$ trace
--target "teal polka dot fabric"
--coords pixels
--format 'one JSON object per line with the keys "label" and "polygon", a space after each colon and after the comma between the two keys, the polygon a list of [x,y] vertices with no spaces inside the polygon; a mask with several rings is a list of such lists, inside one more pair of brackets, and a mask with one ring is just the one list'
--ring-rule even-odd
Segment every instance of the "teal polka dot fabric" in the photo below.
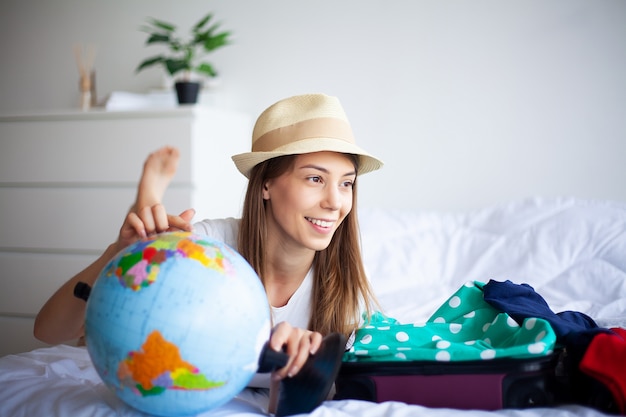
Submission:
{"label": "teal polka dot fabric", "polygon": [[556,340],[556,336],[549,323],[543,319],[533,318],[527,319],[520,325],[507,314],[500,312],[483,300],[482,282],[468,282],[449,298],[425,323],[403,324],[378,312],[374,314],[365,326],[356,331],[354,345],[344,354],[344,361],[446,361],[489,360],[499,358],[526,358],[547,355],[553,351]]}

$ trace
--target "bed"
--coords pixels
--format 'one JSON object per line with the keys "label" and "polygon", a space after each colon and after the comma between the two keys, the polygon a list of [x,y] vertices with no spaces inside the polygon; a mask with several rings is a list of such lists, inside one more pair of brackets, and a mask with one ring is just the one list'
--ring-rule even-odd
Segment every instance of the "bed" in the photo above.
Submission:
{"label": "bed", "polygon": [[[365,263],[373,286],[386,315],[406,324],[424,321],[460,286],[469,281],[507,280],[531,285],[546,301],[554,312],[571,310],[588,314],[602,327],[626,327],[626,203],[616,201],[536,197],[468,211],[434,211],[361,208],[359,212]],[[143,414],[125,405],[102,384],[91,363],[85,348],[66,345],[59,345],[6,356],[0,359],[0,416],[139,416]],[[398,402],[375,403],[357,400],[325,401],[309,415],[318,417],[359,416],[363,417],[448,416],[505,416],[532,417],[545,415],[577,417],[605,415],[596,409],[573,404],[550,408],[505,409],[495,411],[430,408]],[[264,415],[263,404],[254,402],[254,396],[244,393],[225,405],[202,415],[235,417]],[[626,368],[626,363],[616,363],[616,367]]]}

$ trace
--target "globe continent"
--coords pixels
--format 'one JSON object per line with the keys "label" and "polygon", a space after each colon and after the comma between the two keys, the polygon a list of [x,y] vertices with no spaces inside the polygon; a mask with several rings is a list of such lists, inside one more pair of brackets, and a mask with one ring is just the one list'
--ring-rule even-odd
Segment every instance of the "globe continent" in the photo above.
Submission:
{"label": "globe continent", "polygon": [[85,323],[87,349],[97,371],[104,382],[124,402],[142,411],[163,416],[180,416],[196,414],[215,408],[227,402],[244,388],[257,370],[259,354],[269,337],[271,324],[266,295],[258,276],[242,256],[227,245],[204,236],[186,232],[170,232],[137,242],[119,253],[106,265],[92,289],[87,304]]}

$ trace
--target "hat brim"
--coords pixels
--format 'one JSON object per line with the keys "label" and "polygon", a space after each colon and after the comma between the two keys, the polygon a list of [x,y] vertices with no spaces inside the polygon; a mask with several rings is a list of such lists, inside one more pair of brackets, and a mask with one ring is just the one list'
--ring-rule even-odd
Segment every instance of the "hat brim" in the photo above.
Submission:
{"label": "hat brim", "polygon": [[269,152],[249,152],[231,156],[237,168],[242,174],[248,178],[253,167],[262,162],[276,157],[288,155],[294,155],[326,151],[358,155],[360,160],[359,163],[358,174],[361,175],[381,168],[384,163],[371,155],[356,145],[352,143],[334,138],[309,138],[299,141],[293,142]]}

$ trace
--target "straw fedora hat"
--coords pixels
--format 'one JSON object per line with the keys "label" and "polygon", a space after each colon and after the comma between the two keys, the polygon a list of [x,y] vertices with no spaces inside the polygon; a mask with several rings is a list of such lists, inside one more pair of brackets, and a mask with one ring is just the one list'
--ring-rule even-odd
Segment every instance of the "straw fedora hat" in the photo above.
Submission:
{"label": "straw fedora hat", "polygon": [[356,145],[350,124],[338,98],[321,94],[307,94],[284,99],[267,108],[258,118],[254,127],[252,137],[252,151],[231,156],[238,169],[244,176],[249,177],[252,168],[262,162],[279,156],[328,151],[359,155],[359,163],[358,174],[363,174],[383,167],[383,162],[368,153]]}

